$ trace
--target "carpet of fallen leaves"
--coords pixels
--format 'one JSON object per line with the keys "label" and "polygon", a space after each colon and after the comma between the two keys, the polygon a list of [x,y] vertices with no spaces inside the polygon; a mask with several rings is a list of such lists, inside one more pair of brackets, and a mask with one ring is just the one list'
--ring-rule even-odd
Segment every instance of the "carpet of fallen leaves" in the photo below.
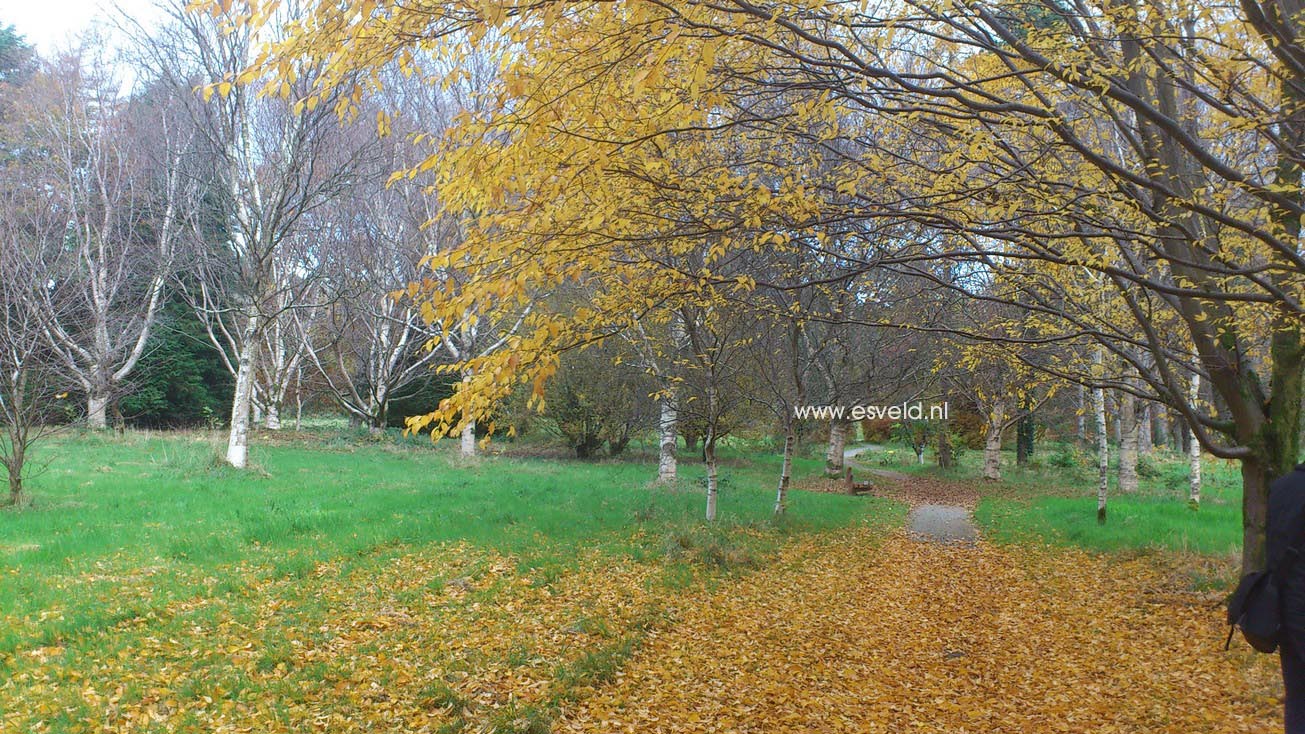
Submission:
{"label": "carpet of fallen leaves", "polygon": [[1279,683],[1273,657],[1251,654],[1245,644],[1224,653],[1221,609],[1176,587],[1146,559],[1112,560],[1072,551],[999,547],[981,542],[974,547],[940,545],[896,536],[874,549],[853,536],[801,559],[750,577],[699,604],[683,608],[675,626],[654,632],[612,686],[601,688],[567,713],[557,729],[570,732],[1177,732],[1280,732]]}
{"label": "carpet of fallen leaves", "polygon": [[464,545],[430,547],[352,569],[323,564],[307,577],[257,583],[239,593],[190,601],[60,646],[27,649],[10,661],[0,687],[0,732],[420,732],[493,730],[516,711],[544,699],[562,668],[590,651],[608,646],[625,631],[645,626],[656,610],[657,566],[589,552],[563,573],[519,569],[513,559]]}
{"label": "carpet of fallen leaves", "polygon": [[460,544],[411,550],[369,564],[319,566],[306,577],[257,582],[235,594],[194,600],[58,646],[27,649],[8,661],[0,689],[0,732],[422,732],[539,731],[540,722],[562,732],[1261,732],[1280,728],[1280,683],[1272,657],[1251,654],[1244,644],[1224,653],[1221,611],[1205,597],[1190,594],[1148,559],[1118,560],[1063,550],[993,546],[951,547],[862,528],[792,540],[762,569],[709,584],[666,584],[661,561],[635,561],[592,552],[560,570],[523,569],[514,559]]}
{"label": "carpet of fallen leaves", "polygon": [[[979,502],[980,493],[974,484],[926,475],[912,475],[856,461],[848,460],[856,482],[869,484],[871,495],[906,503],[912,507],[927,504],[936,504],[960,506],[972,509]],[[847,490],[843,478],[818,477],[807,478],[795,483],[794,490],[842,494]],[[1000,485],[985,487],[986,494],[1000,493]]]}

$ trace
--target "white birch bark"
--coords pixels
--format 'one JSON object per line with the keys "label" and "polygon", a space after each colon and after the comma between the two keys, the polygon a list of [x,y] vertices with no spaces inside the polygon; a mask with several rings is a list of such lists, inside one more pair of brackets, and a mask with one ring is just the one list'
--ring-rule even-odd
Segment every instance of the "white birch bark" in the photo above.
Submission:
{"label": "white birch bark", "polygon": [[716,428],[720,419],[717,389],[714,369],[716,365],[711,365],[711,372],[706,387],[706,393],[708,408],[707,434],[704,443],[704,461],[706,466],[707,492],[706,511],[705,515],[708,522],[714,522],[717,516],[717,507],[719,486],[718,481],[718,470],[716,450],[716,443],[718,439]]}
{"label": "white birch bark", "polygon": [[[474,418],[467,421],[461,432],[460,441],[460,455],[464,458],[471,458],[477,456],[477,448],[475,436],[476,422]],[[475,338],[475,330],[464,323],[462,330],[463,338],[463,349],[469,349]],[[471,370],[463,370],[462,377],[464,383],[470,382],[473,376]]]}
{"label": "white birch bark", "polygon": [[86,419],[87,427],[93,430],[102,430],[107,428],[107,408],[109,401],[108,395],[97,392],[92,392],[88,398],[87,418]]}
{"label": "white birch bark", "polygon": [[282,426],[280,415],[280,406],[277,402],[269,401],[266,408],[264,423],[265,427],[269,430],[280,430]]}
{"label": "white birch bark", "polygon": [[472,418],[463,428],[460,435],[460,455],[465,458],[471,458],[477,456],[477,443],[475,435],[476,427],[476,421]]}
{"label": "white birch bark", "polygon": [[844,466],[847,437],[850,424],[840,419],[831,421],[829,429],[829,436],[825,459],[826,472],[830,474],[840,474]]}
{"label": "white birch bark", "polygon": [[1006,425],[1005,405],[1003,401],[995,401],[989,412],[985,434],[984,460],[983,477],[988,480],[997,481],[1001,480],[1001,463],[1002,433]]}
{"label": "white birch bark", "polygon": [[244,333],[244,341],[239,357],[239,365],[236,374],[226,460],[233,467],[242,469],[247,467],[248,457],[248,439],[253,401],[254,377],[253,373],[256,350],[256,337],[260,322],[255,314],[248,318]]}
{"label": "white birch bark", "polygon": [[1120,492],[1130,494],[1138,491],[1138,477],[1137,470],[1139,435],[1139,425],[1137,409],[1137,399],[1132,394],[1119,393],[1120,413],[1120,442],[1118,468],[1119,475],[1118,480]]}
{"label": "white birch bark", "polygon": [[786,427],[781,469],[775,502],[773,508],[773,516],[783,515],[786,510],[786,499],[791,480],[792,461],[796,443],[796,433],[794,427],[794,419],[791,417],[786,420]]}
{"label": "white birch bark", "polygon": [[676,453],[678,433],[678,410],[676,393],[670,392],[663,395],[660,402],[659,435],[659,453],[658,482],[665,484],[673,484],[677,477],[677,460]]}

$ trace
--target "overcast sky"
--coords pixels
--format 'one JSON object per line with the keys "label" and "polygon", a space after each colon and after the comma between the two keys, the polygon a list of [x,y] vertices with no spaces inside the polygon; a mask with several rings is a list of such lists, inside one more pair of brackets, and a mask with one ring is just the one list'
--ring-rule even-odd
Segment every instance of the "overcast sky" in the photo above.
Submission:
{"label": "overcast sky", "polygon": [[71,35],[82,31],[97,21],[101,23],[113,13],[113,8],[118,7],[148,25],[150,20],[156,17],[155,0],[0,0],[0,26],[12,24],[41,54],[47,54],[67,41]]}

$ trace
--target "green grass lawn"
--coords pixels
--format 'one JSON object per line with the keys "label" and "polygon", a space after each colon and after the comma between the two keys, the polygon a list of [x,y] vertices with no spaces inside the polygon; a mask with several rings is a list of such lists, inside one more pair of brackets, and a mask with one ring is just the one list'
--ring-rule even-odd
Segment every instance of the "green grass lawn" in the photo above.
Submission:
{"label": "green grass lawn", "polygon": [[1014,450],[1002,452],[1002,481],[993,483],[982,480],[982,450],[966,449],[961,453],[959,465],[946,473],[938,469],[932,450],[926,456],[926,464],[918,465],[910,449],[892,444],[877,454],[892,470],[954,479],[972,483],[983,495],[974,514],[986,537],[1001,542],[1033,541],[1073,545],[1100,551],[1168,550],[1215,556],[1234,555],[1240,551],[1242,535],[1240,477],[1236,463],[1206,457],[1203,463],[1202,503],[1198,511],[1188,506],[1188,469],[1186,456],[1158,451],[1142,461],[1138,493],[1123,495],[1117,487],[1117,455],[1112,456],[1106,525],[1096,523],[1096,455],[1067,444],[1040,443],[1028,467],[1016,466]]}
{"label": "green grass lawn", "polygon": [[[670,564],[697,559],[709,565],[760,557],[792,533],[834,528],[877,516],[896,523],[903,509],[878,500],[806,493],[792,495],[788,518],[778,525],[769,519],[778,457],[734,455],[723,471],[718,525],[704,528],[700,464],[686,459],[678,490],[649,486],[657,467],[648,461],[588,463],[492,457],[464,464],[444,446],[421,441],[359,441],[328,433],[291,440],[255,437],[250,471],[235,471],[221,464],[219,437],[207,434],[68,435],[40,449],[50,463],[29,485],[30,506],[0,511],[0,668],[11,667],[20,651],[51,645],[64,646],[112,628],[150,620],[178,602],[239,594],[253,583],[308,576],[323,563],[363,568],[429,544],[463,542],[510,556],[523,567],[562,571],[580,551],[595,548],[619,557],[667,557]],[[819,472],[820,462],[803,459],[795,467],[799,477]]]}

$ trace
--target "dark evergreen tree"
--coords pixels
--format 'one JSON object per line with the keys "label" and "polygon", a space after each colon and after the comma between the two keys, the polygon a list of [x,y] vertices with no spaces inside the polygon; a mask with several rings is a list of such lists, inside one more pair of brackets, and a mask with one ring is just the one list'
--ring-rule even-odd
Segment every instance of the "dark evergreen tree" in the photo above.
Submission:
{"label": "dark evergreen tree", "polygon": [[192,310],[182,301],[175,299],[160,313],[160,321],[150,338],[146,352],[134,377],[131,392],[120,400],[120,413],[126,421],[135,426],[159,428],[195,427],[224,421],[231,396],[232,378]]}

